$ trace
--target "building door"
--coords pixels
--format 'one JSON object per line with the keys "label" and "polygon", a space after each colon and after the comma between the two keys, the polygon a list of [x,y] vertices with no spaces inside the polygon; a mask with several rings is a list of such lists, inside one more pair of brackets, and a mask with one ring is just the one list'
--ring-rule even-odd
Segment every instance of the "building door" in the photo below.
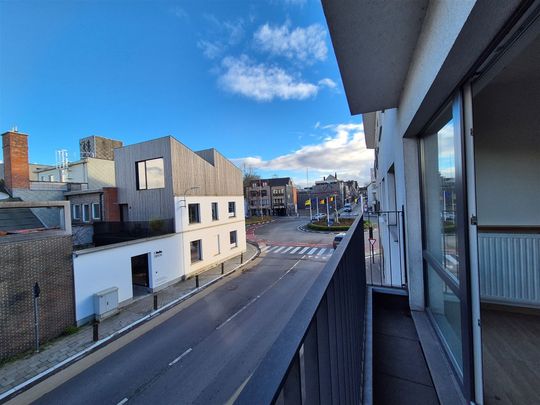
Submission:
{"label": "building door", "polygon": [[143,254],[131,257],[132,279],[132,283],[137,286],[149,287],[149,258],[148,260],[149,253]]}
{"label": "building door", "polygon": [[128,204],[119,204],[120,208],[120,222],[126,222],[129,220],[128,217]]}

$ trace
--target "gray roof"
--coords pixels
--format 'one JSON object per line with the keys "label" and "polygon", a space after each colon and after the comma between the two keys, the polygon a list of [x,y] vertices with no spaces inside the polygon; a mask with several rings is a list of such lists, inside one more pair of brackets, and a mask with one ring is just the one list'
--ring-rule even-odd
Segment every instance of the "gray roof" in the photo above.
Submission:
{"label": "gray roof", "polygon": [[[7,208],[3,209],[0,209],[0,231],[10,231],[28,229],[44,228],[44,226],[29,208]],[[2,202],[22,201],[20,198],[9,198],[7,199],[3,199]],[[0,186],[0,192],[7,192],[4,187]]]}

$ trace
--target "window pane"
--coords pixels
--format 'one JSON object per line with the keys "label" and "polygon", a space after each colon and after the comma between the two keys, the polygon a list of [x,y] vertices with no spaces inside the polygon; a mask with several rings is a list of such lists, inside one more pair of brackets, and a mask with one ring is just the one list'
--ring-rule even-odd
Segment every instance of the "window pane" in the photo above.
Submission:
{"label": "window pane", "polygon": [[237,231],[231,231],[230,234],[230,242],[231,246],[232,244],[236,245],[237,243]]}
{"label": "window pane", "polygon": [[83,221],[88,222],[90,218],[90,207],[88,204],[84,204],[83,207]]}
{"label": "window pane", "polygon": [[159,159],[146,160],[146,169],[147,189],[165,188],[164,171],[164,167],[163,158],[157,158]]}
{"label": "window pane", "polygon": [[426,248],[445,269],[455,277],[456,282],[458,282],[458,268],[459,261],[456,228],[456,204],[454,126],[454,122],[451,117],[445,125],[431,135],[423,138],[423,170],[426,237]]}
{"label": "window pane", "polygon": [[433,317],[457,365],[462,369],[461,332],[461,323],[460,300],[452,291],[431,266],[428,265],[428,306]]}
{"label": "window pane", "polygon": [[95,219],[100,219],[100,204],[98,204],[94,203],[93,205],[92,203],[92,218]]}
{"label": "window pane", "polygon": [[213,202],[212,205],[212,219],[214,220],[218,220],[218,204],[217,202]]}
{"label": "window pane", "polygon": [[190,204],[188,205],[189,223],[196,223],[200,222],[199,215],[199,204]]}
{"label": "window pane", "polygon": [[235,202],[229,202],[228,205],[228,210],[229,214],[234,215],[235,213]]}
{"label": "window pane", "polygon": [[144,161],[140,162],[137,162],[137,187],[139,190],[143,190],[147,188],[146,176],[145,163]]}
{"label": "window pane", "polygon": [[201,242],[200,240],[195,240],[197,241],[193,241],[190,243],[191,259],[191,263],[193,263],[201,260],[201,250],[200,246]]}

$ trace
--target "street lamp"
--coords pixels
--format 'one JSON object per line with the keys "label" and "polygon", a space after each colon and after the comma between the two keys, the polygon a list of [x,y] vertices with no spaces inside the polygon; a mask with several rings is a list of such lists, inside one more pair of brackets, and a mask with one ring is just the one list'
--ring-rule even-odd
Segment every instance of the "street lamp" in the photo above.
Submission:
{"label": "street lamp", "polygon": [[[185,205],[183,206],[185,207],[187,206],[186,201],[186,197],[189,192],[198,189],[200,189],[200,186],[196,186],[188,188],[183,192],[183,201]],[[181,205],[180,207],[182,207]]]}

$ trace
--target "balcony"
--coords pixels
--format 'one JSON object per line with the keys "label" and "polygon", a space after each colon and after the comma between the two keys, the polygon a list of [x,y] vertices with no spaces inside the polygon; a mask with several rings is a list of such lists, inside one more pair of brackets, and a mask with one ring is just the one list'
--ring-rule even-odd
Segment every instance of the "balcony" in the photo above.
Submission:
{"label": "balcony", "polygon": [[174,218],[149,221],[110,222],[94,222],[94,234],[93,239],[95,246],[101,246],[128,241],[170,234],[175,232],[174,223]]}
{"label": "balcony", "polygon": [[[263,360],[235,399],[237,404],[269,403],[286,404],[354,404],[367,403],[388,404],[438,404],[439,400],[428,365],[424,357],[419,336],[425,334],[422,325],[422,319],[413,319],[409,308],[406,289],[383,289],[366,284],[366,256],[365,239],[369,231],[364,231],[364,218],[358,218],[353,225]],[[461,403],[459,398],[453,403]]]}

